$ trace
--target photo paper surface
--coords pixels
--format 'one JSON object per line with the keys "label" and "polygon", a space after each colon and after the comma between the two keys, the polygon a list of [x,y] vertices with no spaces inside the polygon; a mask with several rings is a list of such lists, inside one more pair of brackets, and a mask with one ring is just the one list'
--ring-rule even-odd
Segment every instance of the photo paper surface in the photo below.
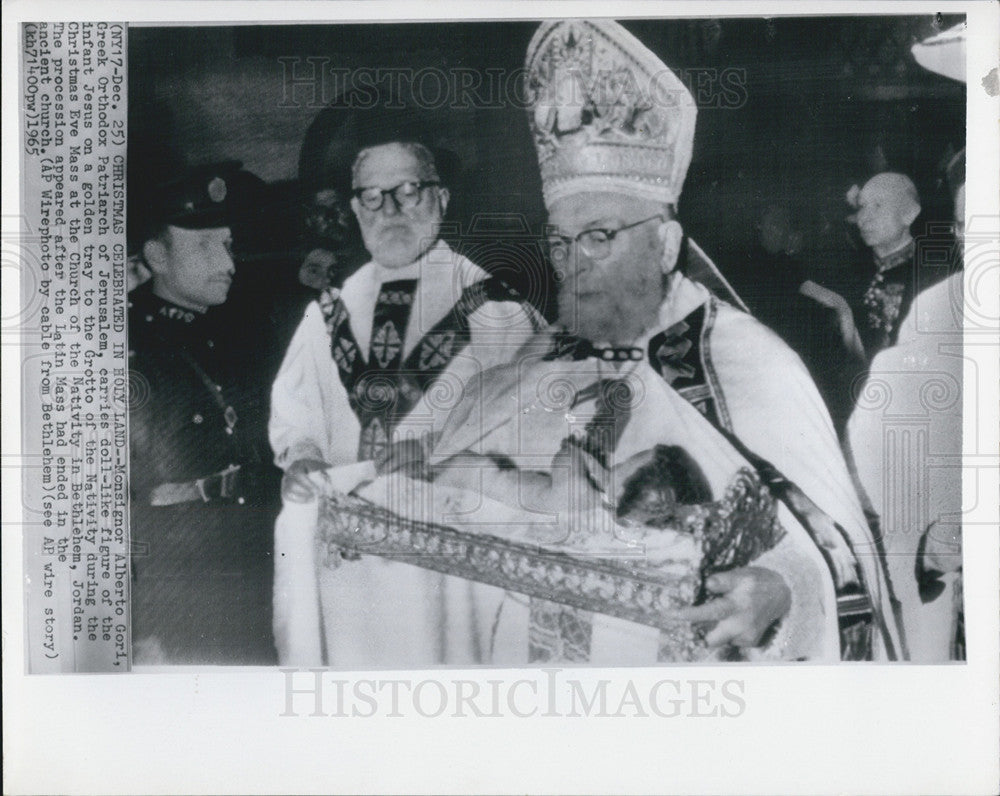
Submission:
{"label": "photo paper surface", "polygon": [[[422,15],[398,6],[384,19],[358,6],[301,6],[287,19],[266,5],[50,8],[5,25],[8,96],[4,238],[14,289],[5,291],[5,432],[10,437],[4,613],[24,632],[6,634],[6,694],[26,734],[8,742],[7,766],[21,790],[529,790],[805,790],[988,791],[996,758],[984,707],[995,706],[997,223],[995,8],[956,3],[940,11],[906,3],[874,16],[857,8],[720,6],[717,17],[689,7],[630,7],[620,15],[573,4]],[[404,760],[428,733],[448,744],[494,745],[512,731],[519,742],[490,758],[384,767],[385,740],[398,731]],[[45,770],[29,741],[43,732],[82,740],[91,725],[101,759],[117,747],[128,766],[70,763]],[[706,768],[700,737],[710,726],[726,746],[757,738],[762,751],[741,771]],[[169,770],[165,756],[139,751],[154,734],[205,767]],[[626,766],[586,754],[626,739],[636,759]],[[835,764],[859,743],[884,745],[884,760]],[[219,748],[209,727],[218,722],[245,737],[243,749]],[[58,698],[76,718],[53,729],[40,706]],[[273,736],[295,747],[277,766],[239,763],[274,756]],[[954,749],[973,704],[984,731]],[[329,763],[311,757],[317,742],[336,746]],[[794,748],[802,765],[772,765]],[[677,749],[657,760],[657,737]]]}

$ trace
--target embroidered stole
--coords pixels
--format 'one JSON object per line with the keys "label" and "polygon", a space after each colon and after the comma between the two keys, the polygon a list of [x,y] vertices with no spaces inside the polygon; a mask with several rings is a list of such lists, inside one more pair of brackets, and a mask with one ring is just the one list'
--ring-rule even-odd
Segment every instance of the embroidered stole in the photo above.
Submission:
{"label": "embroidered stole", "polygon": [[[647,352],[632,348],[596,348],[587,341],[564,334],[557,335],[554,350],[546,359],[581,359],[592,357],[611,362],[648,358],[651,366],[687,400],[718,425],[720,411],[725,411],[720,400],[714,397],[720,393],[709,386],[701,353],[704,349],[703,334],[707,312],[713,320],[716,306],[714,301],[699,307],[686,318],[651,338]],[[531,598],[529,605],[529,662],[561,661],[582,663],[589,661],[592,635],[592,613],[537,598]],[[625,380],[608,379],[598,383],[596,412],[586,428],[583,447],[604,466],[613,466],[612,455],[629,417],[630,397],[624,393],[631,390]],[[674,645],[666,633],[661,631],[657,662],[671,662]]]}
{"label": "embroidered stole", "polygon": [[453,359],[470,341],[469,317],[488,301],[515,301],[523,305],[531,318],[536,317],[533,309],[522,300],[517,292],[495,277],[490,277],[466,288],[450,312],[429,330],[405,358],[403,354],[405,335],[413,305],[418,279],[409,279],[386,282],[381,285],[374,312],[369,356],[367,362],[361,356],[349,322],[349,314],[337,289],[325,291],[320,296],[320,305],[331,340],[331,351],[351,406],[361,425],[358,460],[378,459],[384,456],[394,428],[411,410]]}
{"label": "embroidered stole", "polygon": [[[571,662],[587,662],[590,658],[592,631],[592,613],[532,596],[529,601],[529,630],[528,641],[530,662],[560,661]],[[595,413],[586,425],[580,446],[603,466],[612,467],[612,457],[622,433],[630,418],[631,405],[634,395],[626,380],[618,379],[600,379],[595,386],[594,397],[596,404]]]}
{"label": "embroidered stole", "polygon": [[[666,382],[703,414],[706,418],[757,470],[776,498],[782,500],[822,550],[823,546],[809,520],[819,509],[769,463],[749,451],[733,434],[731,420],[711,361],[710,334],[717,314],[718,300],[713,297],[682,320],[653,336],[647,347],[648,362]],[[529,639],[529,660],[533,662],[554,661],[585,662],[589,660],[593,616],[587,612],[534,598],[530,602]],[[873,654],[874,606],[862,584],[839,585],[834,574],[840,634],[842,660],[870,660]],[[555,348],[547,359],[579,359],[594,357],[609,361],[635,360],[634,349],[597,349],[588,342],[566,335],[557,335]],[[628,417],[626,411],[621,423],[615,427],[616,433],[602,440],[594,457],[606,465]],[[621,402],[606,406],[599,402],[597,414],[588,426],[587,444],[592,445],[590,425],[606,427],[607,415],[620,408]],[[667,663],[668,639],[661,631],[658,661]],[[886,642],[891,654],[891,641],[885,633]],[[607,384],[625,383],[611,379]]]}
{"label": "embroidered stole", "polygon": [[[776,499],[782,501],[808,533],[826,558],[825,543],[818,529],[832,522],[795,484],[789,481],[770,463],[746,448],[733,432],[731,420],[711,361],[710,336],[717,312],[718,301],[714,296],[681,321],[652,338],[649,345],[650,363],[679,394],[693,404],[757,471]],[[855,563],[860,583],[840,583],[833,566],[831,570],[835,588],[842,660],[868,660],[872,658],[876,606],[865,588],[862,569]],[[837,526],[843,541],[856,560],[850,541],[845,532]],[[891,639],[885,634],[887,648],[892,655]]]}

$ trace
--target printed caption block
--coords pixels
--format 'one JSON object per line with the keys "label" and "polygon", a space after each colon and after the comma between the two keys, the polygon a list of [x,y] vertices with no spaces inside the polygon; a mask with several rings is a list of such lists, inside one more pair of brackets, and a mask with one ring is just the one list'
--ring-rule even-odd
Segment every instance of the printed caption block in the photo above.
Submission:
{"label": "printed caption block", "polygon": [[129,669],[128,412],[126,253],[126,25],[114,23],[30,23],[22,26],[22,133],[21,320],[23,423],[23,519],[28,670],[33,673],[123,671]]}

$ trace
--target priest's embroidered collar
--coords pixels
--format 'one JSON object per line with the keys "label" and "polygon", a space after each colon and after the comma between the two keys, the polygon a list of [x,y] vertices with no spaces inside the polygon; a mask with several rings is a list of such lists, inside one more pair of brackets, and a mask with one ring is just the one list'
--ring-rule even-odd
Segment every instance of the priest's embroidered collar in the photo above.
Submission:
{"label": "priest's embroidered collar", "polygon": [[625,346],[596,345],[585,339],[577,337],[565,331],[557,332],[553,339],[553,348],[544,358],[548,360],[564,359],[569,358],[575,361],[593,358],[608,362],[641,361],[647,357],[644,348]]}
{"label": "priest's embroidered collar", "polygon": [[885,271],[907,262],[912,259],[915,251],[915,241],[911,239],[906,243],[883,257],[875,257],[876,270],[880,274]]}

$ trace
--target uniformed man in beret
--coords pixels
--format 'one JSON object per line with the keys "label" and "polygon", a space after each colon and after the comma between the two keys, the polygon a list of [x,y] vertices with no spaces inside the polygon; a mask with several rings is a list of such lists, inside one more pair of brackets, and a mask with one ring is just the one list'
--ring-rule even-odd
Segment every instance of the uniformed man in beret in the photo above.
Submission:
{"label": "uniformed man in beret", "polygon": [[227,376],[226,334],[213,319],[213,310],[226,302],[235,273],[228,209],[238,162],[188,169],[166,184],[131,187],[130,242],[153,276],[131,294],[129,322],[132,580],[132,638],[135,663],[267,664],[275,661],[270,626],[271,529],[275,513],[269,504],[268,469],[261,445],[266,402]]}

